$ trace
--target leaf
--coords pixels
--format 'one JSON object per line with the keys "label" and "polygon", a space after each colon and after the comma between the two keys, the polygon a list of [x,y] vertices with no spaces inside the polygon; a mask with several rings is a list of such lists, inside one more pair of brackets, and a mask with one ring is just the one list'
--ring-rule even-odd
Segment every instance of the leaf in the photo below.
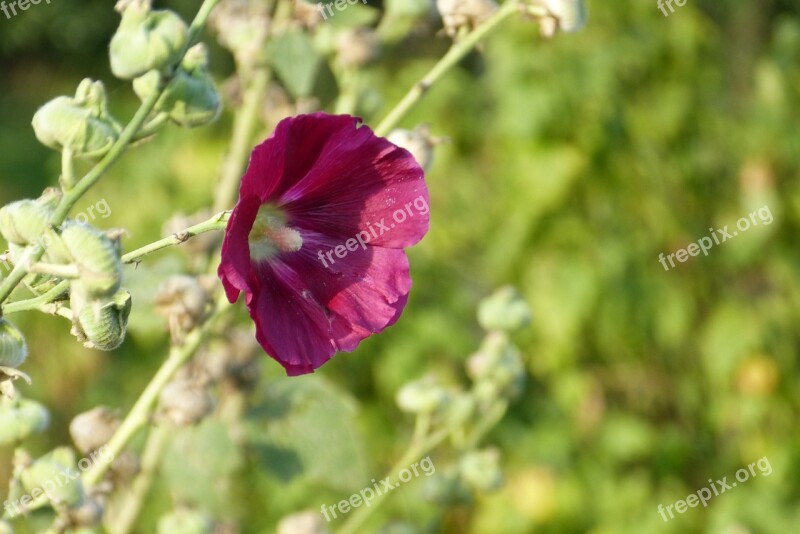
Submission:
{"label": "leaf", "polygon": [[358,406],[351,396],[325,380],[317,377],[301,377],[270,384],[261,403],[248,414],[245,424],[245,435],[265,468],[283,481],[288,481],[300,475],[311,482],[322,483],[336,490],[358,488],[366,478],[365,451],[354,421]]}
{"label": "leaf", "polygon": [[270,43],[266,49],[272,66],[287,91],[295,98],[311,96],[322,61],[321,57],[314,48],[310,37],[301,31],[293,30],[282,34]]}

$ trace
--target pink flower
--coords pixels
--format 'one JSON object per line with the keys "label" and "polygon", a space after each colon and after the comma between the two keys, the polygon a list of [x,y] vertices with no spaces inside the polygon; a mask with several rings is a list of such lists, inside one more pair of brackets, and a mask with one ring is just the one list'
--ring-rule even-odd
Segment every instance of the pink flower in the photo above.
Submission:
{"label": "pink flower", "polygon": [[429,229],[428,198],[423,172],[410,153],[377,136],[356,117],[315,114],[287,118],[278,125],[273,135],[254,149],[240,188],[240,196],[227,226],[218,274],[232,303],[243,291],[260,345],[292,375],[311,373],[331,358],[336,351],[353,351],[363,339],[395,323],[407,302],[411,281],[404,248],[416,244]]}

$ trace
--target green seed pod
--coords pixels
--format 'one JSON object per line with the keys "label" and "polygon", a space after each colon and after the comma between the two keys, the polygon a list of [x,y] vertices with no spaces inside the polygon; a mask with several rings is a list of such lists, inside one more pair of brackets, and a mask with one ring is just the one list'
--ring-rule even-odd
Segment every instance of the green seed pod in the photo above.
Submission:
{"label": "green seed pod", "polygon": [[527,303],[517,291],[512,286],[506,286],[498,290],[479,304],[478,313],[478,320],[482,327],[487,330],[513,331],[527,326],[531,320],[531,310]]}
{"label": "green seed pod", "polygon": [[23,333],[4,318],[0,317],[0,367],[16,368],[24,362],[27,356],[27,346]]}
{"label": "green seed pod", "polygon": [[109,296],[117,291],[120,287],[122,275],[122,265],[120,259],[119,248],[116,243],[105,234],[86,224],[73,222],[64,225],[61,234],[61,240],[80,271],[80,279],[75,285],[79,284],[88,297],[102,297]]}
{"label": "green seed pod", "polygon": [[[207,69],[207,53],[204,45],[200,44],[190,49],[173,79],[156,104],[155,109],[169,114],[171,120],[181,126],[189,128],[206,124],[218,118],[221,107],[220,96]],[[133,84],[134,90],[141,100],[146,100],[157,88],[160,76],[158,72],[152,71],[134,80]]]}
{"label": "green seed pod", "polygon": [[151,70],[162,70],[168,68],[180,59],[188,40],[188,30],[184,21],[174,12],[166,10],[151,10],[151,0],[131,0],[121,4],[123,8],[121,22],[110,44],[110,60],[112,73],[120,79],[134,79]]}
{"label": "green seed pod", "polygon": [[11,244],[25,246],[34,242],[42,236],[48,225],[50,213],[44,206],[33,200],[25,199],[8,204],[0,209],[0,234]]}
{"label": "green seed pod", "polygon": [[187,509],[178,509],[160,518],[157,529],[157,534],[210,534],[213,529],[213,525],[210,519],[201,512]]}
{"label": "green seed pod", "polygon": [[467,485],[477,492],[489,492],[500,488],[503,483],[503,476],[500,466],[500,454],[498,449],[494,448],[490,448],[479,451],[471,451],[462,456],[459,462],[459,470],[461,477]]}
{"label": "green seed pod", "polygon": [[52,503],[57,506],[64,506],[72,508],[82,505],[84,498],[84,490],[76,466],[75,456],[72,450],[66,447],[60,447],[43,456],[22,471],[20,478],[23,488],[30,494],[37,489],[47,495]]}
{"label": "green seed pod", "polygon": [[409,413],[431,413],[444,406],[450,399],[450,393],[438,384],[433,377],[429,376],[420,380],[414,381],[404,385],[398,392],[396,397],[396,401],[400,409]]}
{"label": "green seed pod", "polygon": [[70,149],[76,157],[96,158],[105,154],[116,140],[121,130],[119,123],[108,114],[106,93],[102,82],[84,79],[78,87],[75,97],[60,96],[47,103],[38,110],[34,116],[32,123],[37,139],[44,145],[59,151]]}
{"label": "green seed pod", "polygon": [[109,352],[119,347],[125,339],[128,318],[131,310],[131,296],[127,290],[122,289],[110,298],[85,301],[77,294],[73,296],[71,300],[74,317],[73,333],[87,347]]}
{"label": "green seed pod", "polygon": [[28,399],[19,399],[15,400],[0,400],[0,445],[14,445],[32,435],[45,429],[49,422],[48,412],[42,404]]}

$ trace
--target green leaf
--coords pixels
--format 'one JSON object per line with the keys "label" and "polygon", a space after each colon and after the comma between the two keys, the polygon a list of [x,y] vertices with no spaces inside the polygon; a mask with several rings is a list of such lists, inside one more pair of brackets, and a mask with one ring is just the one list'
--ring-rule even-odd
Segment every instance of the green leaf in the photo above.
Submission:
{"label": "green leaf", "polygon": [[295,98],[311,96],[322,61],[321,57],[315,49],[309,36],[301,31],[293,30],[282,34],[270,43],[267,48],[268,57],[275,72],[288,92]]}
{"label": "green leaf", "polygon": [[325,380],[317,377],[302,377],[270,384],[262,400],[247,416],[245,433],[250,444],[254,447],[263,466],[280,479],[286,481],[301,475],[313,483],[321,483],[338,490],[356,488],[363,484],[367,477],[363,442],[358,434],[355,422],[357,404],[351,396]]}

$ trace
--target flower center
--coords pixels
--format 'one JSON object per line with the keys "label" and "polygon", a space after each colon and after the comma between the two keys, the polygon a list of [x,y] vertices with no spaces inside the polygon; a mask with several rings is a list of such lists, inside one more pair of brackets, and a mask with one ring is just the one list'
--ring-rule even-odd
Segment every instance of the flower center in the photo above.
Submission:
{"label": "flower center", "polygon": [[268,260],[282,252],[296,252],[302,247],[303,239],[298,231],[286,225],[286,217],[282,212],[273,206],[266,204],[260,207],[252,229],[249,235],[249,244],[251,259],[255,261]]}

